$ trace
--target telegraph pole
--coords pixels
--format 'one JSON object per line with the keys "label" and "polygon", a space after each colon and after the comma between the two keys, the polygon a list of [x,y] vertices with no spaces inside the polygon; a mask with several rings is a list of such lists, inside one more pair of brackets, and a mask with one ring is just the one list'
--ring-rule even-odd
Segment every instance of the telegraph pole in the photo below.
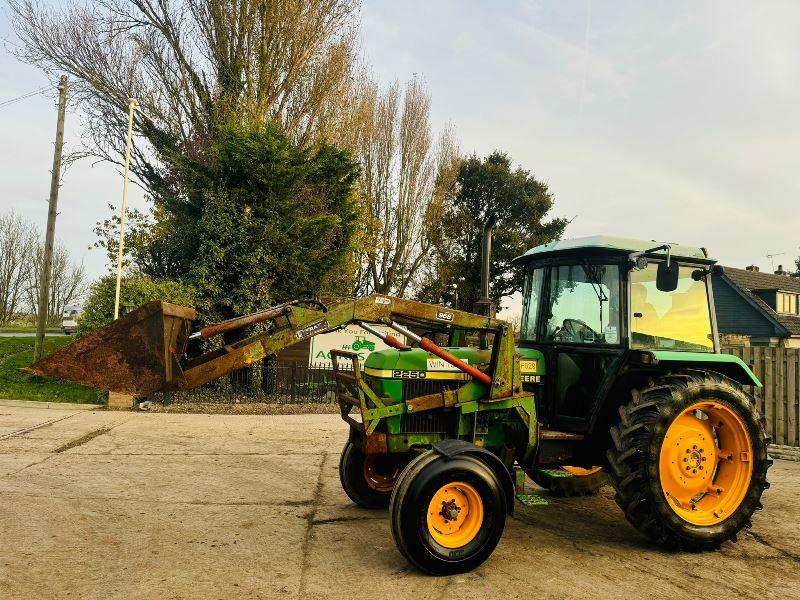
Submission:
{"label": "telegraph pole", "polygon": [[59,84],[59,97],[58,114],[51,182],[47,226],[44,253],[42,258],[40,284],[38,304],[37,331],[35,346],[35,360],[39,360],[42,356],[46,323],[48,315],[48,301],[51,281],[52,259],[54,243],[58,195],[60,183],[60,171],[63,145],[65,113],[67,94],[67,77],[62,74]]}

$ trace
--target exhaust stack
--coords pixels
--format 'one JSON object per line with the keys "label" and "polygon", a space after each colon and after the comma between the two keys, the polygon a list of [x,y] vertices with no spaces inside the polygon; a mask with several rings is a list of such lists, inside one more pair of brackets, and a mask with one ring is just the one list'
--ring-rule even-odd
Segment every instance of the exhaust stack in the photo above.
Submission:
{"label": "exhaust stack", "polygon": [[478,314],[493,318],[495,317],[496,309],[495,305],[490,297],[489,280],[493,230],[496,223],[496,213],[491,213],[488,217],[484,225],[483,230],[481,265],[481,298],[475,303],[473,311]]}

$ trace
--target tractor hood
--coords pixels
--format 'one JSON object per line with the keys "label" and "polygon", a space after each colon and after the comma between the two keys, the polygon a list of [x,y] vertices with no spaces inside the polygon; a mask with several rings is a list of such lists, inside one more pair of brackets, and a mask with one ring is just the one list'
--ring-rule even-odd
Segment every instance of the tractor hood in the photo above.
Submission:
{"label": "tractor hood", "polygon": [[[416,348],[408,350],[398,350],[390,349],[373,352],[367,358],[364,364],[366,375],[382,378],[401,379],[454,380],[469,380],[469,376],[440,358],[422,349]],[[470,365],[480,368],[490,362],[492,351],[466,347],[445,348],[458,358],[463,360]]]}

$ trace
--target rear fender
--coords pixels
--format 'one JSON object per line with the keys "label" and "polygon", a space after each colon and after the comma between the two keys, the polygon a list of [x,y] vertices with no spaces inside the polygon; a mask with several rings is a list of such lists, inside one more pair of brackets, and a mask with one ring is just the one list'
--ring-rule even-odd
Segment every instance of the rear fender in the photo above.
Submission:
{"label": "rear fender", "polygon": [[759,388],[764,386],[744,361],[736,356],[728,354],[664,351],[650,351],[654,359],[653,364],[664,370],[670,370],[690,368],[717,372],[743,385],[751,385]]}

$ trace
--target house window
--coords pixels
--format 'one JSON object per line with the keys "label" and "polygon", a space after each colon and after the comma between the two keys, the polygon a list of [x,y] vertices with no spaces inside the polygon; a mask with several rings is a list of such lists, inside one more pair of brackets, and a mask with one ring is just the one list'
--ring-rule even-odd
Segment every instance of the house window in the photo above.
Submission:
{"label": "house window", "polygon": [[796,294],[779,292],[777,295],[777,301],[776,305],[778,313],[795,315],[798,314],[798,295]]}

